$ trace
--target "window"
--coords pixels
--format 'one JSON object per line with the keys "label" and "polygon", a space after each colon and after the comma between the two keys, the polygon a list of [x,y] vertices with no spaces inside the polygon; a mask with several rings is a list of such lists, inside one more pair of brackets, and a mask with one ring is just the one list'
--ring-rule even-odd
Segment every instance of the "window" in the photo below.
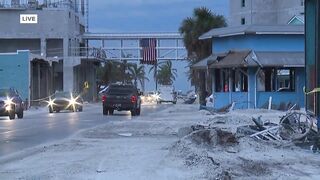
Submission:
{"label": "window", "polygon": [[266,68],[259,71],[257,77],[257,90],[259,91],[272,92],[291,92],[295,91],[295,73],[294,69],[280,69],[270,68]]}
{"label": "window", "polygon": [[229,71],[225,69],[216,69],[215,72],[215,92],[229,92]]}
{"label": "window", "polygon": [[241,7],[245,7],[246,5],[246,1],[245,0],[241,0]]}
{"label": "window", "polygon": [[245,23],[245,18],[241,18],[241,25],[245,25],[246,21]]}
{"label": "window", "polygon": [[304,6],[305,3],[304,0],[301,0],[300,4],[302,5],[300,6]]}
{"label": "window", "polygon": [[[248,79],[246,73],[245,75],[246,69],[238,69],[234,70],[224,69],[216,69],[214,73],[215,79],[215,92],[230,92],[228,91],[235,92],[247,92],[248,90]],[[229,85],[229,81],[230,79],[230,83]]]}
{"label": "window", "polygon": [[238,69],[236,70],[232,70],[232,84],[231,91],[234,92],[247,92],[248,90],[248,80],[247,75],[243,72],[247,72],[246,71],[245,69]]}

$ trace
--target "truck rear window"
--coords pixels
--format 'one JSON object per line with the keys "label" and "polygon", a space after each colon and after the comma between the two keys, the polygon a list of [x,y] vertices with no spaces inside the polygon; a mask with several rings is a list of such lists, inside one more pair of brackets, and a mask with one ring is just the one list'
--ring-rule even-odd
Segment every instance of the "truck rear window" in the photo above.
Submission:
{"label": "truck rear window", "polygon": [[129,95],[133,93],[134,91],[133,89],[129,89],[117,88],[111,88],[113,89],[109,89],[107,93],[107,94],[112,95]]}

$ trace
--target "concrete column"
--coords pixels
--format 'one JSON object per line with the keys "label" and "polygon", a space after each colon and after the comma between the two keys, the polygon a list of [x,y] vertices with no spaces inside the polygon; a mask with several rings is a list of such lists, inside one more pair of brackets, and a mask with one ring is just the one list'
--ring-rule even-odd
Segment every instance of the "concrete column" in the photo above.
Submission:
{"label": "concrete column", "polygon": [[41,74],[40,69],[40,62],[38,62],[37,65],[37,79],[38,83],[37,81],[38,93],[38,97],[36,98],[40,99],[41,97],[41,83],[40,72]]}
{"label": "concrete column", "polygon": [[45,38],[41,38],[41,44],[40,42],[41,49],[41,53],[40,53],[43,57],[47,57],[47,45],[46,47],[47,43],[46,45],[46,39]]}
{"label": "concrete column", "polygon": [[73,84],[74,78],[73,67],[73,63],[70,61],[72,61],[69,57],[69,40],[68,38],[64,38],[63,41],[63,90],[66,91],[73,91]]}

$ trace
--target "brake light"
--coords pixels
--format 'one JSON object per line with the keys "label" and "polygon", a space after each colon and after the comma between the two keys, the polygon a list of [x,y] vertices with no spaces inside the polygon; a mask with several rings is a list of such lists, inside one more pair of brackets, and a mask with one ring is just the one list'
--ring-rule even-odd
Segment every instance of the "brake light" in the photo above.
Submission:
{"label": "brake light", "polygon": [[102,102],[106,102],[107,98],[104,94],[102,97]]}
{"label": "brake light", "polygon": [[137,97],[135,96],[131,96],[131,102],[134,103],[137,101]]}

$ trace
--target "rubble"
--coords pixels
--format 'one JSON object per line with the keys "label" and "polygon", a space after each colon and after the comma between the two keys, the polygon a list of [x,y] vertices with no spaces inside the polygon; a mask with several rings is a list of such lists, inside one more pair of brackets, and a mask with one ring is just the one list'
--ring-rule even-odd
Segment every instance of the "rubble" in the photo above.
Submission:
{"label": "rubble", "polygon": [[215,128],[211,129],[206,129],[196,130],[186,137],[189,138],[194,142],[199,145],[202,144],[213,146],[227,146],[234,145],[238,143],[238,141],[236,137],[233,133],[226,131],[224,131],[218,128]]}

